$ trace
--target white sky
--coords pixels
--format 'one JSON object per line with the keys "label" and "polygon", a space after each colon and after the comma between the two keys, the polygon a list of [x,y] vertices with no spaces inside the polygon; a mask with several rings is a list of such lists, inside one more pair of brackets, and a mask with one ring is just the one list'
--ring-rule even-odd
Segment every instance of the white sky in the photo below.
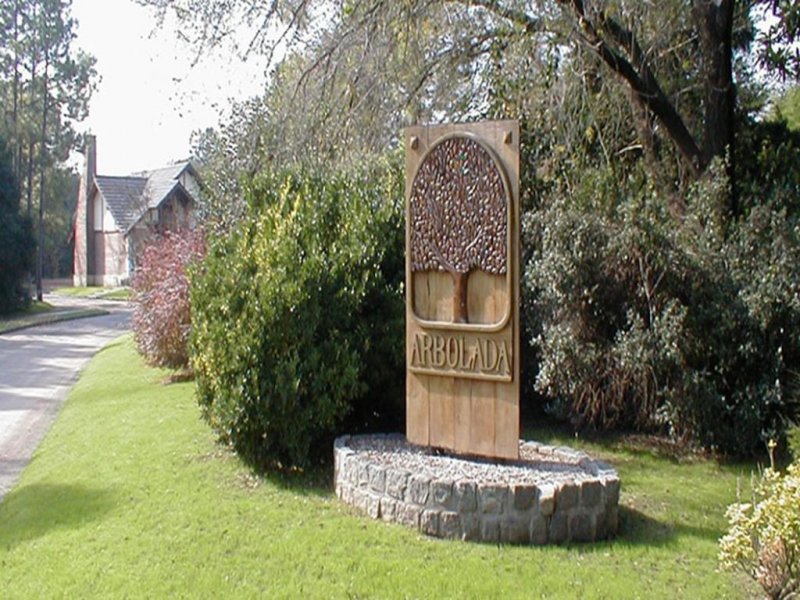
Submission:
{"label": "white sky", "polygon": [[[252,59],[245,65],[237,58],[222,51],[204,57],[198,65],[191,67],[193,52],[176,39],[173,26],[154,32],[155,18],[151,11],[135,4],[130,0],[73,0],[72,14],[79,22],[75,46],[94,55],[97,60],[96,68],[102,79],[90,103],[89,116],[78,128],[96,134],[98,173],[106,175],[121,175],[165,165],[190,156],[190,134],[195,130],[217,125],[231,98],[243,99],[260,93],[265,82],[263,65]],[[83,157],[77,156],[78,165]]]}

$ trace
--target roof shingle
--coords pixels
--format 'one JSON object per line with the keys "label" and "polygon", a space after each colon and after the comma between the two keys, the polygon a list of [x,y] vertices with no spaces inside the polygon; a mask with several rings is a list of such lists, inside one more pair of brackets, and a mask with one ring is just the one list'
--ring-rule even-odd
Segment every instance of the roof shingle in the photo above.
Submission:
{"label": "roof shingle", "polygon": [[113,176],[95,176],[95,185],[105,200],[107,206],[119,229],[127,233],[141,218],[148,209],[156,208],[178,187],[183,187],[180,181],[180,176],[188,169],[193,169],[189,160],[169,166],[151,171],[146,171],[123,177]]}

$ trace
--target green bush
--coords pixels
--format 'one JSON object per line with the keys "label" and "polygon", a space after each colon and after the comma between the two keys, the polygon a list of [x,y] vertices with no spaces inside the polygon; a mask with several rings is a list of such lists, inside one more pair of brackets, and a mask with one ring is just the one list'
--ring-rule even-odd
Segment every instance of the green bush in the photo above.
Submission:
{"label": "green bush", "polygon": [[[731,454],[751,454],[763,450],[765,440],[782,438],[787,426],[800,417],[797,392],[792,377],[800,362],[800,229],[795,219],[766,206],[755,206],[742,220],[729,224],[725,216],[726,183],[721,173],[697,185],[688,198],[686,215],[679,220],[665,208],[668,203],[653,190],[637,186],[634,178],[622,184],[598,184],[597,178],[618,181],[616,174],[600,172],[586,178],[581,188],[555,197],[525,218],[526,244],[535,249],[524,273],[527,330],[540,360],[535,388],[547,398],[550,409],[585,426],[659,431]],[[600,199],[594,191],[601,186],[607,191]]]}
{"label": "green bush", "polygon": [[795,461],[783,475],[771,468],[766,470],[760,480],[755,485],[752,503],[737,503],[730,506],[726,513],[730,526],[728,533],[720,540],[720,563],[725,570],[742,570],[755,580],[772,599],[796,598],[800,591],[800,461]]}
{"label": "green bush", "polygon": [[403,219],[400,169],[382,164],[355,175],[332,174],[325,176],[291,172],[259,175],[247,190],[250,213],[235,232],[211,240],[205,264],[191,276],[192,336],[192,362],[196,375],[198,396],[205,418],[224,441],[231,444],[244,459],[258,467],[305,465],[331,453],[330,438],[345,428],[359,429],[382,426],[400,417],[403,398]]}

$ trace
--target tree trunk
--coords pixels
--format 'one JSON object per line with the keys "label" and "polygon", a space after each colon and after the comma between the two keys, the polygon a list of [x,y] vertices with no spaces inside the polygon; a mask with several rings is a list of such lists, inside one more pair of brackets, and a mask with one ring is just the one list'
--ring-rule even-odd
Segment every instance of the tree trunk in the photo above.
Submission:
{"label": "tree trunk", "polygon": [[468,317],[467,296],[469,272],[456,272],[452,274],[454,286],[453,295],[453,323],[468,323]]}
{"label": "tree trunk", "polygon": [[20,68],[19,45],[19,1],[17,0],[14,5],[14,9],[13,18],[14,22],[13,37],[14,46],[13,51],[14,56],[13,63],[13,76],[12,91],[13,95],[12,110],[12,142],[13,168],[18,182],[21,174],[21,150],[22,146],[19,137],[19,128],[18,123],[19,105]]}
{"label": "tree trunk", "polygon": [[[727,159],[727,169],[731,187],[735,190],[735,173],[733,161],[735,88],[733,80],[733,65],[732,32],[734,12],[734,0],[702,0],[694,4],[693,13],[699,37],[701,66],[705,88],[704,107],[704,128],[703,153],[706,164],[716,157]],[[735,193],[731,195],[731,210],[736,213]]]}
{"label": "tree trunk", "polygon": [[43,289],[42,282],[43,268],[44,224],[45,176],[46,160],[46,135],[48,104],[48,82],[49,54],[45,50],[45,57],[42,94],[43,95],[42,104],[41,138],[40,145],[40,169],[38,227],[38,236],[36,270],[36,286],[37,300],[41,302],[43,299]]}

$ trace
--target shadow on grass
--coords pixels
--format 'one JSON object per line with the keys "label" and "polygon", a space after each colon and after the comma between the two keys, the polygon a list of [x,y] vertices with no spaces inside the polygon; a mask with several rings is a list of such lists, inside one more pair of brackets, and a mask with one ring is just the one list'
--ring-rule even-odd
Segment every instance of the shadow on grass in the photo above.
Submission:
{"label": "shadow on grass", "polygon": [[328,496],[333,492],[333,464],[324,464],[307,469],[287,469],[266,471],[259,474],[263,479],[281,488],[299,495],[319,497]]}
{"label": "shadow on grass", "polygon": [[619,527],[617,537],[608,543],[613,544],[620,544],[634,546],[641,546],[660,547],[674,544],[679,537],[688,536],[716,543],[721,534],[717,529],[683,524],[670,524],[659,521],[633,508],[619,506]]}
{"label": "shadow on grass", "polygon": [[106,490],[90,488],[82,485],[44,484],[33,484],[16,488],[6,495],[0,505],[0,548],[10,549],[19,544],[40,538],[55,530],[76,528],[88,522],[97,520],[110,511],[115,504],[112,493]]}

